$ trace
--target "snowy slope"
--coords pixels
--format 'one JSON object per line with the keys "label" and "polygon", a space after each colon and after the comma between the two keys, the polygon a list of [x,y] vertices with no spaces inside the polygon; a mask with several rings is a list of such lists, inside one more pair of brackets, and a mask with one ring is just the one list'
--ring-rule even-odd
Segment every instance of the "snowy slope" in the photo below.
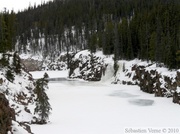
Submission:
{"label": "snowy slope", "polygon": [[[32,76],[23,69],[23,65],[22,67],[19,74],[15,73],[13,65],[13,56],[12,54],[8,54],[5,58],[7,58],[9,63],[8,62],[9,65],[8,66],[4,66],[1,64],[0,74],[0,78],[2,82],[0,85],[0,92],[6,95],[7,100],[8,99],[10,107],[14,109],[16,114],[16,120],[12,122],[12,128],[13,134],[24,134],[29,133],[22,127],[25,127],[21,124],[22,125],[18,124],[21,123],[27,122],[24,124],[32,123],[30,122],[34,119],[33,118],[34,100],[35,96],[33,91],[34,87]],[[7,78],[7,70],[8,70],[11,69],[11,72],[14,78],[14,80],[13,81],[9,81]],[[0,54],[0,59],[2,59],[2,54]]]}

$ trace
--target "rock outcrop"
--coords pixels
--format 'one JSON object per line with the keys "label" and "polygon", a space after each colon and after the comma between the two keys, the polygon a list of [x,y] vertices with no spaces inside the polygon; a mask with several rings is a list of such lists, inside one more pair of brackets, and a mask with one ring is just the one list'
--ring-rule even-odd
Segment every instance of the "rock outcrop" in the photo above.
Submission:
{"label": "rock outcrop", "polygon": [[105,65],[102,57],[100,57],[94,54],[92,54],[88,51],[84,52],[86,53],[81,52],[76,54],[72,59],[70,62],[69,69],[70,69],[69,73],[69,77],[72,78],[78,78],[83,79],[89,81],[100,81],[101,79],[101,77],[104,71]]}
{"label": "rock outcrop", "polygon": [[8,131],[11,131],[12,120],[15,120],[15,113],[14,109],[9,106],[9,101],[8,101],[3,93],[0,93],[0,134],[7,134]]}
{"label": "rock outcrop", "polygon": [[42,67],[42,61],[40,61],[32,59],[23,59],[21,60],[22,62],[25,66],[28,71],[40,71]]}
{"label": "rock outcrop", "polygon": [[144,66],[138,65],[134,65],[131,69],[131,71],[124,72],[126,73],[126,77],[132,77],[132,81],[123,81],[122,84],[135,84],[139,86],[142,91],[147,93],[154,94],[156,98],[157,97],[171,97],[173,98],[173,102],[176,103],[180,104],[180,73],[178,70],[176,74],[177,75],[170,75],[162,74],[155,69],[149,69],[148,67],[152,65]]}

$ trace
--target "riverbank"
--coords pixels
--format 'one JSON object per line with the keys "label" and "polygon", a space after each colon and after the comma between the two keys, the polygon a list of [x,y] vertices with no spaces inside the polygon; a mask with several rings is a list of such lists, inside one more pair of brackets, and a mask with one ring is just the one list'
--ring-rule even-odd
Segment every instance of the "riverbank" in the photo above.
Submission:
{"label": "riverbank", "polygon": [[[180,109],[179,105],[172,104],[171,99],[167,98],[159,98],[155,97],[151,94],[148,94],[141,91],[138,86],[116,84],[110,84],[110,82],[90,82],[82,81],[75,84],[70,84],[75,81],[62,82],[61,81],[57,82],[49,83],[49,89],[47,93],[50,99],[50,103],[52,106],[52,113],[50,116],[50,122],[46,125],[31,125],[32,131],[36,134],[63,133],[61,134],[115,134],[124,133],[126,127],[130,128],[133,127],[145,128],[146,127],[179,127],[180,118],[179,115]],[[56,73],[59,76],[63,76],[66,72],[48,72],[49,76],[55,76],[52,74]],[[42,72],[33,72],[33,76],[37,76],[44,73]]]}

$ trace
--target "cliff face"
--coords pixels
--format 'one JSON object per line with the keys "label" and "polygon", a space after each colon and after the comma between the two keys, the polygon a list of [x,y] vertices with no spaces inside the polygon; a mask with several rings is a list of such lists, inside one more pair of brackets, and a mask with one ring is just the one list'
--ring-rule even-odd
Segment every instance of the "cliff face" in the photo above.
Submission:
{"label": "cliff face", "polygon": [[22,59],[22,63],[25,65],[27,70],[30,71],[40,71],[41,70],[42,62],[37,60],[31,59]]}
{"label": "cliff face", "polygon": [[[38,55],[34,56],[29,54],[30,55],[26,55],[24,54],[20,55],[22,63],[23,63],[28,71],[33,71],[50,70],[66,70],[67,68],[67,53],[63,52],[65,53],[62,53],[54,57],[52,57],[48,56],[44,58],[40,55]],[[69,57],[71,58],[73,54],[74,53],[69,53]]]}
{"label": "cliff face", "polygon": [[12,120],[15,120],[15,110],[9,106],[9,102],[3,93],[0,93],[0,132],[1,134],[5,134],[9,131],[11,131]]}
{"label": "cliff face", "polygon": [[176,83],[173,85],[177,87],[177,88],[173,95],[173,102],[176,103],[180,104],[180,73],[178,70],[177,72],[176,79]]}
{"label": "cliff face", "polygon": [[180,73],[178,69],[175,73],[175,71],[172,72],[160,67],[153,67],[156,65],[150,64],[143,65],[137,64],[133,64],[130,68],[126,68],[124,72],[120,72],[125,74],[125,79],[121,78],[118,79],[116,83],[121,82],[119,83],[125,84],[129,84],[138,85],[142,91],[147,93],[154,94],[156,98],[157,97],[170,97],[174,98],[171,100],[175,103],[176,103],[180,104]]}

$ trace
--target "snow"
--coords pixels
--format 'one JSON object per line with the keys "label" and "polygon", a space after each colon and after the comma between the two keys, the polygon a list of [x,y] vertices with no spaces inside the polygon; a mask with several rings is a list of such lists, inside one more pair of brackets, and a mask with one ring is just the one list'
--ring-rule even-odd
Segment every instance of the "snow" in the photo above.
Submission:
{"label": "snow", "polygon": [[[116,76],[114,76],[114,67],[113,55],[105,56],[99,50],[95,55],[102,58],[97,59],[99,60],[103,59],[103,63],[107,66],[105,75],[102,78],[100,82],[91,82],[75,79],[71,80],[67,79],[68,74],[68,70],[60,71],[36,71],[31,73],[35,79],[42,78],[45,72],[49,75],[50,78],[63,78],[58,81],[51,81],[49,84],[49,90],[46,91],[50,99],[50,103],[52,107],[52,113],[50,116],[50,122],[45,125],[31,125],[32,132],[36,134],[62,133],[63,134],[123,134],[126,128],[149,128],[147,127],[155,128],[159,127],[160,128],[179,127],[180,118],[179,114],[180,110],[179,104],[172,104],[172,98],[155,98],[153,95],[142,92],[138,86],[133,86],[121,85],[121,81],[132,81],[132,77],[136,71],[132,71],[132,68],[135,64],[145,66],[145,71],[155,70],[163,76],[168,76],[175,81],[176,71],[170,71],[166,68],[162,67],[156,67],[156,64],[149,62],[149,63],[137,59],[130,61],[126,61],[122,60],[117,62],[119,67]],[[21,111],[16,117],[17,121],[25,121],[30,122],[34,116],[24,111],[26,106],[18,104],[13,100],[12,96],[15,94],[23,92],[29,97],[33,93],[29,93],[29,90],[24,88],[28,86],[33,87],[33,83],[28,81],[28,75],[24,72],[22,76],[18,75],[15,75],[15,81],[12,83],[7,81],[3,73],[0,74],[0,78],[5,79],[4,84],[0,86],[3,91],[8,87],[11,94],[11,96],[7,96],[11,105],[15,110],[16,112]],[[25,130],[16,122],[14,122],[12,127],[15,131],[15,134],[26,134]],[[82,57],[86,61],[89,57],[90,51],[85,50],[78,53],[75,57],[76,58]],[[20,55],[22,59],[30,58],[38,60],[43,59],[37,56],[33,57],[24,55]],[[33,113],[35,106],[33,102],[26,107]],[[165,87],[165,81],[161,78],[162,87]],[[120,80],[119,84],[111,84],[111,82]],[[179,86],[176,93],[180,93],[180,88]],[[78,67],[75,71],[77,75],[79,71]],[[131,73],[131,78],[126,74]],[[27,102],[28,99],[23,101]]]}
{"label": "snow", "polygon": [[[36,134],[47,134],[51,133],[70,134],[123,134],[126,128],[141,128],[141,129],[149,127],[154,128],[161,127],[165,128],[174,127],[179,127],[180,117],[179,115],[180,111],[180,106],[172,103],[172,99],[168,98],[162,98],[154,97],[154,95],[148,94],[141,91],[138,86],[130,86],[118,84],[110,84],[110,80],[105,80],[98,82],[88,82],[75,80],[69,81],[55,81],[49,83],[49,89],[47,93],[50,99],[50,103],[52,107],[52,113],[50,116],[50,122],[45,125],[31,125],[32,132]],[[50,77],[67,77],[68,71],[46,71]],[[31,72],[34,78],[39,78],[43,76],[44,72]],[[108,75],[112,75],[110,71]]]}
{"label": "snow", "polygon": [[[13,121],[12,122],[12,128],[13,134],[28,134],[28,132],[24,129],[22,129],[24,128],[20,126],[17,122]],[[10,134],[10,133],[11,132],[7,133]]]}
{"label": "snow", "polygon": [[31,59],[39,61],[42,61],[43,59],[42,55],[40,54],[32,55],[34,54],[20,54],[20,58],[23,59]]}

